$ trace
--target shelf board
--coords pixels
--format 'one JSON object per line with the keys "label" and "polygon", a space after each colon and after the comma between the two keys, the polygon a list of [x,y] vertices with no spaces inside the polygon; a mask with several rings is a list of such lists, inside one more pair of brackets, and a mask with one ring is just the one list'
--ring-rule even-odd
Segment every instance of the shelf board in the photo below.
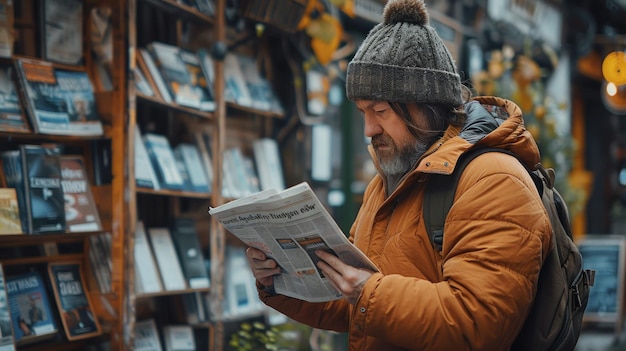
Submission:
{"label": "shelf board", "polygon": [[101,231],[96,232],[66,233],[44,234],[20,234],[0,235],[0,246],[4,247],[13,246],[19,246],[38,245],[47,242],[65,243],[82,241],[89,236],[104,233]]}
{"label": "shelf board", "polygon": [[80,253],[76,253],[72,254],[63,254],[51,256],[36,256],[17,258],[6,259],[2,260],[2,266],[19,265],[33,265],[43,263],[52,262],[75,261],[79,261],[84,259],[84,254]]}
{"label": "shelf board", "polygon": [[211,288],[187,288],[189,289],[173,290],[165,290],[160,292],[154,293],[138,293],[136,296],[137,299],[147,299],[155,297],[168,296],[173,296],[177,295],[188,294],[198,292],[209,292]]}
{"label": "shelf board", "polygon": [[0,138],[7,139],[12,139],[19,140],[20,144],[26,141],[51,142],[73,143],[71,142],[81,143],[94,140],[104,140],[109,138],[106,135],[106,134],[98,136],[86,136],[64,135],[41,134],[32,132],[14,132],[0,131]]}
{"label": "shelf board", "polygon": [[173,112],[183,113],[189,115],[201,118],[208,119],[214,119],[214,112],[202,111],[195,109],[178,105],[173,103],[167,103],[157,98],[151,97],[138,93],[136,95],[138,102],[143,102],[155,106],[161,107]]}
{"label": "shelf board", "polygon": [[211,193],[194,192],[186,191],[172,190],[164,189],[154,190],[156,189],[137,187],[136,190],[137,193],[161,196],[181,197],[192,198],[207,199],[211,197]]}
{"label": "shelf board", "polygon": [[181,4],[173,0],[141,0],[144,2],[150,4],[167,12],[176,14],[178,18],[196,21],[202,24],[213,24],[215,19],[201,12],[197,9],[193,7]]}
{"label": "shelf board", "polygon": [[227,102],[227,107],[236,110],[243,112],[265,117],[270,118],[275,118],[280,119],[284,118],[284,114],[279,113],[272,111],[261,110],[257,109],[236,104],[237,103]]}
{"label": "shelf board", "polygon": [[55,337],[25,345],[19,345],[16,349],[20,351],[38,351],[42,350],[51,351],[83,351],[89,348],[87,347],[106,340],[106,336],[97,336],[69,342],[63,340],[64,336],[63,326],[57,326],[59,335],[63,335],[63,337]]}

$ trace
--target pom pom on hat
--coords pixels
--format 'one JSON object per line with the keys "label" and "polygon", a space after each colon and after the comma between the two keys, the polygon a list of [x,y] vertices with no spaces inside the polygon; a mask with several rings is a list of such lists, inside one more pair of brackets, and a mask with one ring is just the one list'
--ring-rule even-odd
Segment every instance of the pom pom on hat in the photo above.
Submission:
{"label": "pom pom on hat", "polygon": [[422,26],[428,24],[429,20],[429,16],[425,4],[423,0],[391,0],[386,5],[383,12],[383,23],[390,24],[405,22],[417,24]]}
{"label": "pom pom on hat", "polygon": [[348,66],[346,77],[346,93],[350,100],[366,100],[411,103],[442,104],[456,107],[463,103],[460,77],[456,71],[455,63],[441,38],[429,24],[429,17],[424,0],[389,0],[383,11],[383,21],[374,27],[362,43]]}

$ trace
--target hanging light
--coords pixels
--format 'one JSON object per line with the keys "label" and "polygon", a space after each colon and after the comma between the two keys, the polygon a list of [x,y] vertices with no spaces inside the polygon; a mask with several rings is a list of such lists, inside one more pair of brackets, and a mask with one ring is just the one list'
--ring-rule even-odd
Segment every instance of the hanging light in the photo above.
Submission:
{"label": "hanging light", "polygon": [[614,51],[606,55],[602,63],[602,72],[605,80],[609,82],[613,83],[618,86],[621,85],[626,84],[626,53],[623,51]]}
{"label": "hanging light", "polygon": [[626,84],[618,85],[612,82],[605,81],[603,83],[602,96],[602,100],[605,107],[612,113],[618,115],[626,115]]}
{"label": "hanging light", "polygon": [[626,114],[626,53],[623,51],[612,51],[604,57],[602,64],[602,72],[604,79],[602,93],[602,100],[606,108],[612,113],[620,115]]}

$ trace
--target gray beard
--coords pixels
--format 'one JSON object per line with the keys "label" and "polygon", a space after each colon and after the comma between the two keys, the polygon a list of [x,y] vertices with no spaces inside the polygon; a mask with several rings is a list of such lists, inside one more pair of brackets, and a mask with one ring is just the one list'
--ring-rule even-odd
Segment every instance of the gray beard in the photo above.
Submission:
{"label": "gray beard", "polygon": [[406,147],[400,150],[396,157],[386,160],[382,160],[379,156],[380,165],[381,169],[385,176],[390,177],[395,177],[402,176],[411,170],[415,165],[417,161],[428,149],[428,145],[420,142],[416,140],[414,145]]}

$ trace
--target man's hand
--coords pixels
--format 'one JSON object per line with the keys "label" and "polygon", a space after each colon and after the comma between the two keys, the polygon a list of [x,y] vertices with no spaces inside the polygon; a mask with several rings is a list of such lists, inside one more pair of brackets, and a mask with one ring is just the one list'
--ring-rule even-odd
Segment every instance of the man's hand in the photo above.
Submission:
{"label": "man's hand", "polygon": [[282,272],[275,260],[268,258],[263,251],[250,247],[248,247],[246,251],[246,255],[255,279],[262,285],[267,288],[272,287],[273,285],[273,276]]}
{"label": "man's hand", "polygon": [[343,294],[344,299],[348,301],[351,304],[355,304],[367,279],[374,273],[364,269],[359,269],[344,263],[337,257],[327,252],[320,250],[314,252],[320,259],[317,265],[331,282],[334,287]]}

